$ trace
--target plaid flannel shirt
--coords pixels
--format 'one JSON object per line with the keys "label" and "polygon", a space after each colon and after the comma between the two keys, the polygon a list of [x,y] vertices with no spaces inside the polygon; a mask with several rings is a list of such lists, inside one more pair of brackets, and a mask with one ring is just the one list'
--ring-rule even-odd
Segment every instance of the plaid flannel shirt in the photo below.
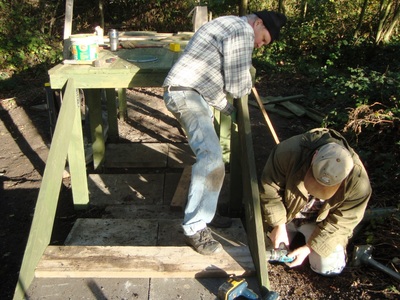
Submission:
{"label": "plaid flannel shirt", "polygon": [[186,47],[184,52],[172,68],[164,82],[163,86],[175,86],[190,87],[198,91],[209,104],[227,115],[231,114],[234,110],[233,106],[226,99],[227,92],[234,98],[239,98],[250,93],[252,85],[251,75],[249,70],[252,64],[252,54],[254,47],[254,32],[252,28],[248,23],[246,17],[226,16],[212,20],[201,27],[194,35]]}

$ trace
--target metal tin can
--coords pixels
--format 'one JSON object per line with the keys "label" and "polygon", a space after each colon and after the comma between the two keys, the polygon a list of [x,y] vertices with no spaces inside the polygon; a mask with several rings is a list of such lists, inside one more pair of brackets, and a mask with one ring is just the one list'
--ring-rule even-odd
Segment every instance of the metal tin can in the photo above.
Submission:
{"label": "metal tin can", "polygon": [[118,45],[118,31],[115,29],[110,29],[109,32],[110,46],[110,50],[113,51],[117,51]]}

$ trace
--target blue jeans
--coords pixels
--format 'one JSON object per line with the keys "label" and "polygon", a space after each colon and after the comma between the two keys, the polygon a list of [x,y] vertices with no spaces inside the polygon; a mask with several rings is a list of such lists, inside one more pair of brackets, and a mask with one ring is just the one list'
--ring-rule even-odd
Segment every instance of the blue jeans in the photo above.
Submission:
{"label": "blue jeans", "polygon": [[177,119],[186,133],[189,145],[196,157],[196,162],[192,168],[191,181],[189,189],[189,193],[182,227],[185,235],[193,235],[198,231],[203,229],[210,223],[214,216],[216,211],[219,196],[222,186],[225,174],[225,168],[219,139],[215,131],[213,120],[213,114],[209,106],[203,97],[194,91],[168,91],[164,93],[164,100],[167,108]]}

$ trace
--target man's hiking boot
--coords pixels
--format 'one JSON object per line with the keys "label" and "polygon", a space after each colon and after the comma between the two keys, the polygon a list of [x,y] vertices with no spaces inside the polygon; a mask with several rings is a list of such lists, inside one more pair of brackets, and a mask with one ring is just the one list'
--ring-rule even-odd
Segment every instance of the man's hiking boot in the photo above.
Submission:
{"label": "man's hiking boot", "polygon": [[217,212],[211,222],[207,224],[209,225],[216,228],[229,228],[232,224],[232,219],[228,217],[222,216]]}
{"label": "man's hiking boot", "polygon": [[212,237],[211,230],[207,227],[197,232],[193,235],[189,236],[185,236],[185,242],[189,245],[193,247],[197,252],[203,255],[211,255],[220,252],[222,249],[222,245]]}

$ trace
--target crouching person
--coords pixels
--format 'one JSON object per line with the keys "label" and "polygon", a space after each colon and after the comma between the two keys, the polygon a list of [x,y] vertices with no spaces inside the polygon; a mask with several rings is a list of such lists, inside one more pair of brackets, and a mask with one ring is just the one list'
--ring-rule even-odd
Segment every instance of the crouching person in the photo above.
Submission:
{"label": "crouching person", "polygon": [[297,233],[304,234],[306,244],[294,250],[287,255],[296,259],[287,265],[291,267],[300,266],[308,256],[311,269],[317,273],[328,276],[340,274],[346,264],[346,246],[354,228],[362,220],[371,192],[370,182],[366,171],[358,156],[350,146],[343,136],[331,129],[317,128],[300,135],[292,137],[275,146],[270,155],[264,168],[261,179],[260,195],[263,217],[266,227],[272,229],[268,234],[271,241],[271,247],[278,248],[282,243],[289,247],[291,241]]}

